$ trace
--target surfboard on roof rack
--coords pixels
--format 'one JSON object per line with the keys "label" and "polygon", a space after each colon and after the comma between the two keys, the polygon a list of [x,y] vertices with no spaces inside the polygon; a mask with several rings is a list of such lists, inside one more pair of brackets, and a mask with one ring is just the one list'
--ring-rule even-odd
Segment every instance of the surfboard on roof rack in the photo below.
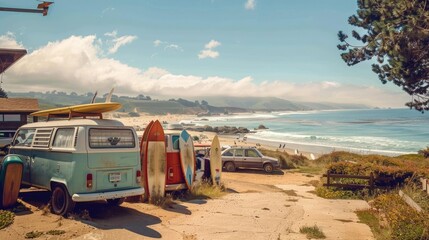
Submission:
{"label": "surfboard on roof rack", "polygon": [[98,117],[102,118],[102,113],[114,111],[119,109],[123,106],[119,103],[115,102],[105,102],[103,103],[95,103],[76,105],[58,108],[44,110],[36,112],[30,114],[31,116],[40,117],[56,118],[68,118],[70,119],[74,117],[84,117],[91,116]]}

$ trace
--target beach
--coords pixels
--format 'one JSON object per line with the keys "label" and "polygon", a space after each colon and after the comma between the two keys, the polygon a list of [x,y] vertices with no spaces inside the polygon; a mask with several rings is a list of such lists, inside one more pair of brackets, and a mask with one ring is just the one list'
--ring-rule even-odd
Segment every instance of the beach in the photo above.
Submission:
{"label": "beach", "polygon": [[[243,134],[218,134],[221,146],[250,146],[272,150],[277,150],[286,152],[289,154],[301,154],[310,159],[310,155],[312,154],[316,157],[322,154],[323,151],[313,151],[309,148],[299,144],[286,144],[284,148],[283,143],[275,140],[267,141],[249,138],[243,141]],[[127,126],[132,126],[136,129],[139,136],[143,134],[144,129],[149,122],[157,120],[163,123],[179,123],[183,122],[186,123],[193,122],[197,119],[202,119],[194,115],[168,114],[170,115],[142,115],[138,117],[116,117],[113,119],[120,121]],[[190,135],[198,137],[200,139],[200,143],[205,144],[210,144],[216,133],[206,131],[200,132],[189,130]],[[239,125],[234,127],[240,127]],[[279,147],[280,143],[282,147]],[[247,135],[252,135],[251,133]]]}
{"label": "beach", "polygon": [[[345,151],[364,155],[375,154],[390,156],[396,156],[408,154],[414,154],[427,147],[427,139],[429,135],[429,130],[425,127],[429,120],[429,116],[407,109],[359,109],[349,110],[296,111],[282,112],[262,112],[227,114],[199,117],[192,115],[171,115],[157,116],[143,115],[137,119],[123,118],[125,124],[132,125],[139,122],[144,125],[151,120],[158,119],[170,123],[182,123],[185,128],[189,129],[194,127],[202,129],[208,129],[203,126],[208,126],[221,128],[225,126],[246,128],[251,132],[247,134],[220,135],[226,144],[231,144],[230,139],[241,139],[245,136],[246,141],[241,143],[236,140],[236,144],[256,145],[293,153],[304,154],[309,153],[318,156],[336,151]],[[259,129],[262,125],[265,129]]]}

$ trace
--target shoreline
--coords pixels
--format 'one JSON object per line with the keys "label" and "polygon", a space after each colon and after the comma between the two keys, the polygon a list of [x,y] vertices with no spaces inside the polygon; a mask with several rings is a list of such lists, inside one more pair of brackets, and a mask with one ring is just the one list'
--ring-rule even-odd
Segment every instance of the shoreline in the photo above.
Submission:
{"label": "shoreline", "polygon": [[[221,145],[240,146],[251,146],[260,147],[272,150],[284,151],[292,155],[303,155],[310,159],[313,157],[318,157],[324,154],[328,154],[337,151],[344,151],[364,155],[368,155],[373,154],[389,156],[398,156],[406,154],[415,154],[418,152],[405,152],[384,150],[362,149],[350,147],[345,147],[321,145],[306,143],[298,143],[285,140],[271,139],[266,139],[255,137],[253,133],[248,133],[246,134],[238,134],[228,135],[218,134],[221,141]],[[176,114],[160,115],[154,115],[142,114],[138,117],[131,117],[127,116],[123,117],[114,117],[114,119],[120,121],[125,125],[134,127],[139,133],[152,120],[158,119],[160,122],[177,123],[181,123],[192,122],[199,118],[195,115]],[[203,131],[203,132],[188,130],[192,136],[207,136],[206,142],[212,139],[216,133]],[[208,120],[206,125],[212,126]],[[246,141],[242,140],[243,136],[246,136]]]}

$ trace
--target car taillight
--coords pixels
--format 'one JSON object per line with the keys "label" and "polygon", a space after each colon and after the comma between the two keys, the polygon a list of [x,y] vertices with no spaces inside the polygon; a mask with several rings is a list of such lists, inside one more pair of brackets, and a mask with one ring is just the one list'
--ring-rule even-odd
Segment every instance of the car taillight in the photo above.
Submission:
{"label": "car taillight", "polygon": [[138,170],[136,172],[136,181],[137,183],[141,183],[141,172],[142,171]]}
{"label": "car taillight", "polygon": [[87,174],[86,178],[86,182],[87,188],[92,188],[93,184],[93,176],[90,172],[89,174]]}

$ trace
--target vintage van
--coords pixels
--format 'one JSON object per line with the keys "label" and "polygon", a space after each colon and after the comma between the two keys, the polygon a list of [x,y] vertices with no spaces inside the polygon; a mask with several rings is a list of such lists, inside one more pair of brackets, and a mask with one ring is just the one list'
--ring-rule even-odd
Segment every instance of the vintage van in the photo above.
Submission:
{"label": "vintage van", "polygon": [[166,187],[166,191],[177,191],[187,189],[187,188],[182,170],[180,159],[180,153],[179,144],[180,132],[178,133],[173,131],[171,132],[167,131],[165,134],[165,142],[167,157],[167,166]]}
{"label": "vintage van", "polygon": [[17,155],[24,161],[24,167],[22,180],[23,184],[45,189],[52,191],[51,204],[52,213],[64,215],[74,207],[75,202],[84,202],[100,200],[107,200],[107,204],[120,205],[127,196],[135,196],[144,194],[144,189],[140,186],[141,176],[141,171],[138,139],[135,130],[131,127],[127,127],[118,121],[99,119],[73,119],[69,120],[62,120],[32,123],[24,125],[17,130],[9,153]]}

